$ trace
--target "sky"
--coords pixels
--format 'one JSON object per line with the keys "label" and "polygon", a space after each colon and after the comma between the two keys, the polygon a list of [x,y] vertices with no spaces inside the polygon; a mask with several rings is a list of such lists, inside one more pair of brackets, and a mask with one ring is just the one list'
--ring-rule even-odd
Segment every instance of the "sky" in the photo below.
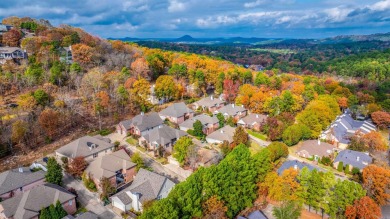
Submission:
{"label": "sky", "polygon": [[9,1],[1,0],[0,5],[0,19],[10,16],[28,17],[48,19],[54,25],[67,24],[82,28],[95,35],[105,38],[112,37],[116,38],[125,37],[152,38],[176,38],[187,34],[197,38],[226,37],[297,38],[321,38],[342,35],[382,33],[390,32],[390,0],[240,0],[111,0],[17,0]]}

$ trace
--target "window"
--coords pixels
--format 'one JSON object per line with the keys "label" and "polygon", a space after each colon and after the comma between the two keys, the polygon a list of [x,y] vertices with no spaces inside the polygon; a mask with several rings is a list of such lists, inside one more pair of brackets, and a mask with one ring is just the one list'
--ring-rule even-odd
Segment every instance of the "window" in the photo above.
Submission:
{"label": "window", "polygon": [[94,158],[98,157],[98,153],[94,153],[93,155],[93,159]]}
{"label": "window", "polygon": [[69,200],[68,203],[69,206],[72,206],[73,202],[73,200]]}

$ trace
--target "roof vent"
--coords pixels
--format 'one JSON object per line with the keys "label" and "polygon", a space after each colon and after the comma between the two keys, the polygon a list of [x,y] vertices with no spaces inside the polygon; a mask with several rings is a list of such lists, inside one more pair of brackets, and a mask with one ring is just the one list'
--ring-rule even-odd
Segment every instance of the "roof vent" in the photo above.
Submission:
{"label": "roof vent", "polygon": [[319,138],[318,141],[318,145],[322,144],[321,143]]}
{"label": "roof vent", "polygon": [[235,106],[235,104],[231,104],[232,108],[236,107]]}
{"label": "roof vent", "polygon": [[141,112],[141,116],[145,115],[144,114],[144,112]]}
{"label": "roof vent", "polygon": [[212,100],[215,98],[211,95],[210,98]]}
{"label": "roof vent", "polygon": [[360,157],[358,155],[356,159],[358,162],[360,159]]}
{"label": "roof vent", "polygon": [[256,114],[256,118],[259,118],[259,116],[260,115]]}
{"label": "roof vent", "polygon": [[20,173],[23,173],[23,168],[20,167],[19,170]]}
{"label": "roof vent", "polygon": [[294,166],[294,170],[297,170],[298,168],[296,164]]}
{"label": "roof vent", "polygon": [[222,130],[220,130],[220,133],[224,133],[224,131]]}

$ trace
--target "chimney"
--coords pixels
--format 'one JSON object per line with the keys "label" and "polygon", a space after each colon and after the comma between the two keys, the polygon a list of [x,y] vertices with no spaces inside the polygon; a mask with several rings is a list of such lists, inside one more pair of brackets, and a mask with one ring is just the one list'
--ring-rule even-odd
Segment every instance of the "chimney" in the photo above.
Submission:
{"label": "chimney", "polygon": [[232,105],[231,103],[232,108],[236,107],[235,106],[234,102]]}
{"label": "chimney", "polygon": [[212,100],[215,98],[212,96],[209,98]]}
{"label": "chimney", "polygon": [[360,157],[358,155],[356,159],[358,162],[360,159]]}
{"label": "chimney", "polygon": [[221,128],[220,133],[224,133],[224,132]]}
{"label": "chimney", "polygon": [[318,139],[318,145],[320,145],[321,141],[320,143],[320,139]]}
{"label": "chimney", "polygon": [[294,165],[294,170],[297,170],[298,169],[297,165]]}

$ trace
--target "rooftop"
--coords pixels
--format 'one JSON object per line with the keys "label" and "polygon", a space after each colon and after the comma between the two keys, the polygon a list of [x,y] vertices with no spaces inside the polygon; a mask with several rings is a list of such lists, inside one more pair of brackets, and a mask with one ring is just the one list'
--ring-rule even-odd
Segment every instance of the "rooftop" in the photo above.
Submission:
{"label": "rooftop", "polygon": [[109,139],[101,137],[102,136],[84,136],[56,150],[56,152],[62,155],[70,158],[74,158],[79,156],[86,157],[93,155],[95,153],[109,149],[115,146],[113,145],[115,144],[110,143]]}
{"label": "rooftop", "polygon": [[248,125],[254,125],[256,123],[260,124],[268,118],[267,115],[261,114],[252,113],[242,118],[238,121],[239,124]]}
{"label": "rooftop", "polygon": [[242,106],[238,106],[234,104],[228,104],[219,109],[214,112],[215,114],[220,113],[230,116],[234,116],[240,113],[241,112],[243,112],[248,111]]}
{"label": "rooftop", "polygon": [[18,168],[7,171],[0,173],[0,195],[22,187],[43,179],[45,178],[45,172],[41,170],[40,171],[32,172],[29,168],[21,167],[23,168]]}
{"label": "rooftop", "polygon": [[335,159],[334,162],[343,162],[344,166],[347,164],[357,168],[362,169],[367,166],[367,165],[372,163],[372,159],[368,154],[361,152],[350,150],[347,149],[340,152],[339,153]]}
{"label": "rooftop", "polygon": [[188,119],[182,123],[181,122],[180,127],[183,127],[191,129],[193,128],[193,124],[198,120],[205,126],[205,125],[218,123],[219,121],[215,116],[213,117],[210,116],[205,114],[201,114],[194,117]]}
{"label": "rooftop", "polygon": [[162,125],[157,128],[152,130],[147,134],[143,136],[146,140],[152,143],[154,142],[159,144],[160,145],[165,145],[172,142],[172,140],[177,139],[178,139],[183,136],[186,136],[187,134],[186,132],[172,128],[166,125]]}
{"label": "rooftop", "polygon": [[230,143],[234,142],[233,141],[233,137],[235,130],[236,129],[228,125],[227,125],[223,127],[222,128],[215,131],[208,135],[206,139],[212,139],[217,140],[223,142],[223,141],[227,141]]}
{"label": "rooftop", "polygon": [[132,125],[138,128],[141,132],[143,131],[157,126],[163,124],[163,122],[162,120],[156,112],[151,112],[153,113],[145,114],[142,113],[136,116],[129,120],[127,120],[120,122],[126,129],[129,129]]}
{"label": "rooftop", "polygon": [[297,150],[300,151],[304,150],[306,151],[311,155],[317,155],[321,157],[330,155],[333,151],[334,148],[336,148],[334,145],[324,142],[317,140],[306,140],[308,141],[303,141],[302,146]]}
{"label": "rooftop", "polygon": [[203,107],[210,107],[217,106],[217,105],[225,103],[225,101],[221,98],[215,98],[213,96],[207,97],[206,97],[199,100],[193,103]]}
{"label": "rooftop", "polygon": [[165,109],[160,112],[160,115],[174,117],[179,117],[184,116],[184,114],[188,113],[192,113],[193,111],[186,106],[184,102],[178,102],[180,103],[175,103],[169,106]]}
{"label": "rooftop", "polygon": [[292,168],[299,170],[304,169],[302,168],[306,167],[311,171],[315,169],[319,170],[319,168],[306,163],[295,160],[289,160],[285,162],[281,166],[277,171],[280,176],[285,170]]}

